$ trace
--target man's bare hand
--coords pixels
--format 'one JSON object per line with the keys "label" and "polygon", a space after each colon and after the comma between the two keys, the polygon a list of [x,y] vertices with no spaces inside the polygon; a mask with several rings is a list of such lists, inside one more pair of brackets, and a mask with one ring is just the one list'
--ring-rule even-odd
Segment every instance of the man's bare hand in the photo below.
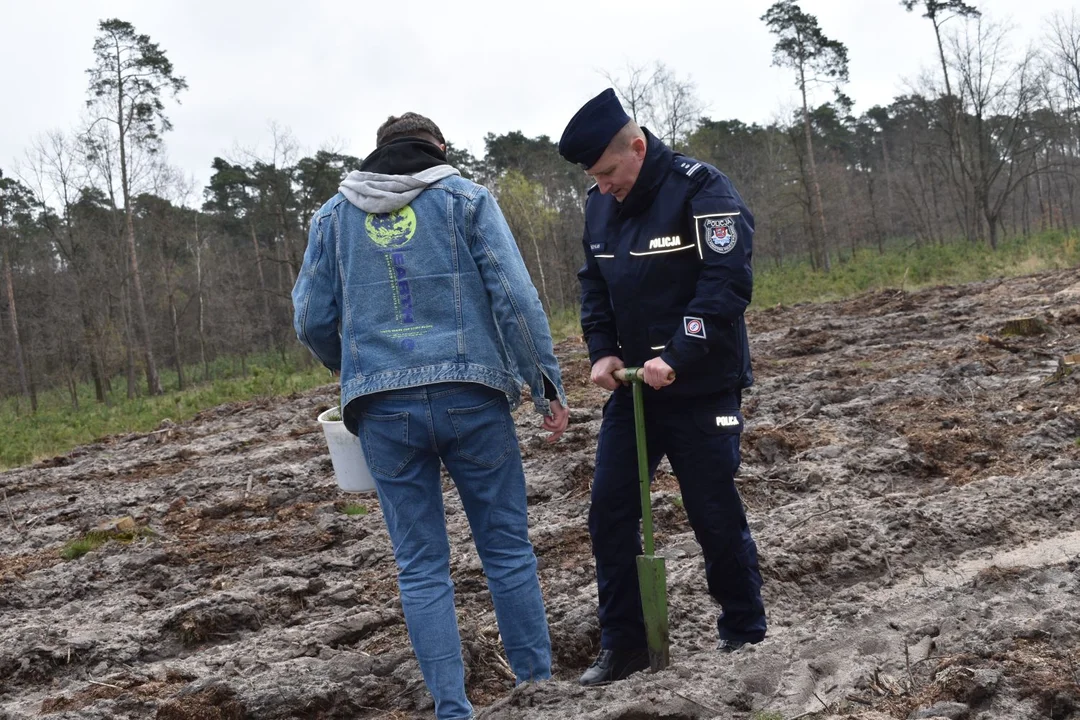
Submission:
{"label": "man's bare hand", "polygon": [[568,423],[568,409],[563,406],[557,399],[550,402],[551,415],[545,415],[542,424],[543,429],[551,433],[546,440],[549,443],[554,443],[563,435]]}
{"label": "man's bare hand", "polygon": [[622,360],[615,356],[607,356],[598,360],[592,366],[590,379],[595,384],[609,391],[614,391],[620,384],[615,378],[613,374],[616,370],[623,369],[625,366]]}
{"label": "man's bare hand", "polygon": [[673,383],[675,379],[675,374],[673,369],[663,360],[659,356],[646,362],[643,367],[644,372],[643,377],[644,382],[654,389],[658,390]]}

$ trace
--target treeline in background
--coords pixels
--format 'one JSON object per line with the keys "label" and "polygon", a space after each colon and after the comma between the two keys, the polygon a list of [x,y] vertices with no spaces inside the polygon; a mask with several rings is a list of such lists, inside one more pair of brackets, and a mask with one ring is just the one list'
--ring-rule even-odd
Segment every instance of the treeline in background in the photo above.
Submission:
{"label": "treeline in background", "polygon": [[[17,416],[35,412],[44,392],[71,408],[154,396],[226,375],[246,375],[255,359],[312,369],[292,337],[290,292],[304,253],[310,216],[361,161],[330,147],[306,154],[288,130],[271,124],[262,152],[238,150],[207,160],[213,171],[208,187],[199,188],[168,164],[163,153],[170,104],[181,99],[188,85],[159,46],[122,20],[100,22],[89,77],[86,118],[75,132],[52,131],[28,141],[26,155],[0,175],[0,398]],[[860,256],[921,248],[962,247],[961,257],[991,256],[1016,239],[1050,233],[1067,240],[1080,220],[1080,15],[1046,17],[1044,35],[1029,48],[1018,47],[1012,32],[959,0],[902,0],[900,8],[883,1],[882,12],[918,12],[937,41],[938,58],[893,102],[856,114],[843,90],[848,74],[847,49],[791,0],[773,5],[762,19],[776,37],[774,63],[789,70],[800,100],[766,124],[711,119],[708,108],[726,108],[732,98],[700,98],[691,77],[681,77],[662,63],[613,69],[606,76],[636,119],[681,152],[715,165],[732,178],[757,219],[754,266],[764,287],[770,274],[792,270],[828,279]],[[487,135],[482,158],[450,144],[450,162],[496,194],[549,314],[563,318],[576,310],[585,194],[591,183],[579,168],[562,161],[550,136]]]}

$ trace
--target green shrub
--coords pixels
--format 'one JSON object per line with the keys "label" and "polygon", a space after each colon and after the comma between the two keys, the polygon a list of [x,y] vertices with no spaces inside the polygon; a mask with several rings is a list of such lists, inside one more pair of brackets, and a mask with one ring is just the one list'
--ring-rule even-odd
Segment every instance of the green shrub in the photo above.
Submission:
{"label": "green shrub", "polygon": [[139,527],[129,531],[111,531],[91,530],[81,537],[68,542],[60,552],[61,557],[66,560],[74,560],[79,558],[91,551],[97,549],[111,540],[128,543],[140,538],[151,537],[156,537],[157,533],[146,527]]}

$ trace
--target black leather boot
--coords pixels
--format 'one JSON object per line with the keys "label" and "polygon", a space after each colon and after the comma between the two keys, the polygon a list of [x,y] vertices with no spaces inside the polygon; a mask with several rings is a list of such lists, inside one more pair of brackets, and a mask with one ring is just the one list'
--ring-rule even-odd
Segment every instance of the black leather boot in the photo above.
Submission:
{"label": "black leather boot", "polygon": [[722,653],[731,653],[736,651],[749,644],[757,644],[762,640],[747,641],[727,639],[721,638],[718,643],[717,650]]}
{"label": "black leather boot", "polygon": [[602,649],[596,659],[579,679],[579,683],[584,686],[594,686],[621,680],[636,672],[650,667],[648,650],[643,648],[630,650],[610,650]]}

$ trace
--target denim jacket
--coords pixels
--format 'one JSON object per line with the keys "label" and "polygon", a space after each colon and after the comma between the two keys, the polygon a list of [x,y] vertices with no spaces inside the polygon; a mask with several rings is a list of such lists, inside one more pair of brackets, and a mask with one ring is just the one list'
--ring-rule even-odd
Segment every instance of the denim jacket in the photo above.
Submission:
{"label": "denim jacket", "polygon": [[545,391],[566,403],[548,323],[537,293],[501,211],[487,189],[459,176],[446,165],[411,176],[383,175],[353,171],[337,193],[313,216],[304,262],[293,290],[294,324],[299,340],[329,369],[341,372],[341,407],[359,397],[376,392],[444,382],[477,382],[505,392],[512,407],[519,405],[523,380],[529,384],[537,412],[550,413]]}

